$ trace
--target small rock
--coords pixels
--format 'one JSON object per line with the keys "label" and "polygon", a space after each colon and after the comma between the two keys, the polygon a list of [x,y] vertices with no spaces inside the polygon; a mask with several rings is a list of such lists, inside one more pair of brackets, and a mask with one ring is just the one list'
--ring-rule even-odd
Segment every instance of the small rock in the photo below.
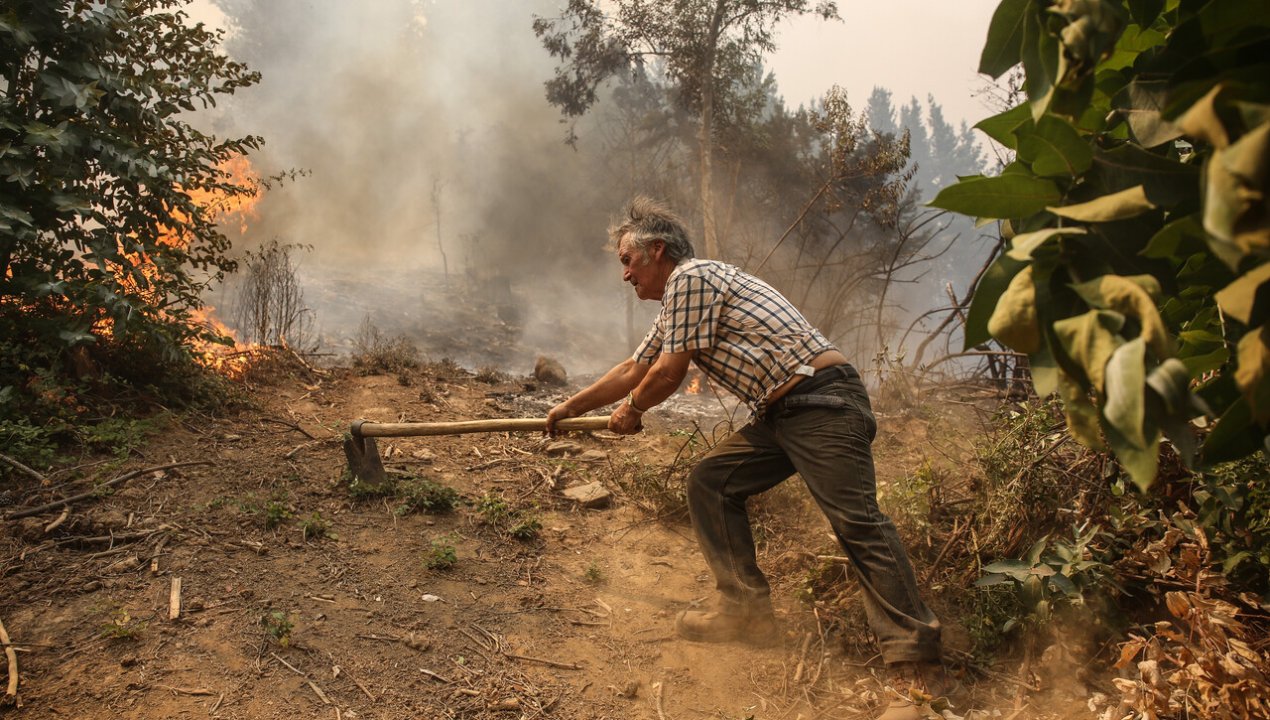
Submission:
{"label": "small rock", "polygon": [[591,463],[596,462],[604,462],[608,460],[608,454],[602,450],[592,449],[584,452],[576,458],[578,461]]}
{"label": "small rock", "polygon": [[627,683],[623,689],[619,691],[619,695],[628,699],[633,699],[637,696],[639,688],[639,682],[631,680]]}
{"label": "small rock", "polygon": [[539,356],[536,361],[533,376],[538,381],[551,385],[561,386],[567,384],[567,374],[561,364],[557,361],[551,358],[544,356]]}
{"label": "small rock", "polygon": [[581,446],[574,442],[568,441],[557,441],[551,443],[546,446],[545,451],[548,456],[564,456],[572,454],[580,453],[582,450]]}
{"label": "small rock", "polygon": [[563,491],[564,496],[583,507],[592,508],[605,507],[611,502],[612,494],[598,481],[568,488]]}
{"label": "small rock", "polygon": [[435,453],[426,449],[420,449],[411,453],[411,456],[423,463],[429,464],[435,461],[436,457]]}

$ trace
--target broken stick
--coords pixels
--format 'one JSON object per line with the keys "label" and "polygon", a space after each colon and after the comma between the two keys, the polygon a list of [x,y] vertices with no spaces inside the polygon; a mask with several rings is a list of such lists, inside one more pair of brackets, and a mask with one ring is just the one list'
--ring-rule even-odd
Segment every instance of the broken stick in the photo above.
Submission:
{"label": "broken stick", "polygon": [[3,705],[18,704],[17,693],[19,680],[17,658],[12,646],[8,635],[2,621],[0,621],[0,644],[3,644],[5,655],[7,659],[8,675],[8,682]]}
{"label": "broken stick", "polygon": [[39,506],[21,509],[8,514],[2,519],[11,520],[32,516],[82,500],[100,495],[102,490],[143,474],[182,467],[197,465],[212,465],[212,461],[190,461],[145,468],[127,473],[98,485],[91,490]]}
{"label": "broken stick", "polygon": [[168,616],[169,620],[174,620],[178,619],[181,611],[181,603],[182,581],[181,577],[172,577],[169,599],[169,609]]}

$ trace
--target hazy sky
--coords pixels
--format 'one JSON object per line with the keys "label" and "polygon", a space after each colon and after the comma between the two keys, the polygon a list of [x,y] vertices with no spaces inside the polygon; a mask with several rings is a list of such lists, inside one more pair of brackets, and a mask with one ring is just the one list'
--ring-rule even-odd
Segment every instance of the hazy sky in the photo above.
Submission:
{"label": "hazy sky", "polygon": [[854,109],[862,110],[875,85],[890,89],[897,108],[915,95],[925,106],[927,94],[933,93],[944,109],[947,120],[956,123],[964,119],[971,125],[990,114],[973,95],[985,83],[976,70],[991,16],[1000,0],[958,0],[954,2],[933,2],[929,0],[842,0],[839,4],[840,23],[806,16],[786,23],[777,38],[778,51],[768,60],[787,105],[793,108],[823,94],[833,83],[843,86]]}
{"label": "hazy sky", "polygon": [[[842,21],[827,22],[811,16],[787,21],[778,33],[778,50],[768,61],[788,106],[794,108],[824,94],[834,83],[844,87],[854,108],[862,109],[875,85],[891,89],[897,107],[915,95],[925,104],[927,94],[933,93],[943,106],[946,118],[955,123],[964,119],[971,125],[990,114],[974,96],[984,82],[976,70],[991,16],[1000,0],[959,0],[955,2],[932,2],[928,0],[845,0],[839,4]],[[190,9],[195,19],[215,24],[224,17],[204,0],[195,0]]]}

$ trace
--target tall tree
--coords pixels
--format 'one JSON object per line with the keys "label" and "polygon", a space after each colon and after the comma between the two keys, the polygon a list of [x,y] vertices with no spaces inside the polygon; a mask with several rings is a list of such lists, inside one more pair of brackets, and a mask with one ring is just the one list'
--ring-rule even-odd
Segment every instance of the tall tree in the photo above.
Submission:
{"label": "tall tree", "polygon": [[887,134],[898,134],[899,128],[896,121],[896,113],[893,104],[891,91],[879,86],[874,86],[866,107],[866,117],[870,128],[877,132]]}
{"label": "tall tree", "polygon": [[677,86],[679,102],[698,117],[700,204],[706,255],[720,257],[713,186],[716,119],[733,100],[734,79],[746,73],[764,54],[775,49],[774,27],[783,18],[813,13],[826,19],[837,18],[836,4],[830,0],[616,0],[571,0],[558,18],[535,18],[534,29],[551,55],[561,60],[554,77],[546,83],[547,98],[567,116],[576,117],[586,113],[597,100],[599,86],[618,73],[655,58],[664,63],[666,75]]}

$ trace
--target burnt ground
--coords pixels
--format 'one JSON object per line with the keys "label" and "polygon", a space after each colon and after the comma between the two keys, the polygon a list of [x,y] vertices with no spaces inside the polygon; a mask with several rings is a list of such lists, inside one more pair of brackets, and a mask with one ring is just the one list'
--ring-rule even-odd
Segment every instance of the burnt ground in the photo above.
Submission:
{"label": "burnt ground", "polygon": [[[0,617],[19,652],[22,707],[0,710],[13,718],[737,718],[868,718],[888,697],[873,675],[877,662],[865,633],[826,632],[820,608],[799,600],[801,581],[821,553],[834,553],[827,527],[798,482],[784,483],[759,515],[763,564],[772,570],[784,640],[769,649],[684,642],[673,637],[673,615],[712,598],[712,582],[683,517],[663,511],[653,495],[627,492],[639,482],[664,481],[682,469],[690,429],[710,426],[713,400],[676,401],[677,410],[651,413],[645,433],[629,438],[602,433],[574,434],[568,456],[548,455],[548,442],[535,434],[496,434],[400,439],[380,445],[392,467],[457,490],[463,501],[448,514],[398,513],[399,498],[354,498],[341,477],[345,462],[339,441],[350,419],[423,421],[543,415],[566,389],[527,389],[526,378],[484,378],[448,364],[392,375],[361,376],[338,367],[321,375],[300,372],[250,388],[253,407],[224,417],[175,417],[124,461],[94,465],[49,479],[55,487],[25,486],[13,504],[31,505],[84,489],[134,469],[197,461],[209,463],[149,472],[76,504],[57,527],[58,508],[29,519],[0,521]],[[915,414],[880,414],[881,432],[876,447],[882,483],[895,482],[929,464],[957,474],[966,469],[978,415],[969,403],[948,402]],[[1005,718],[1079,714],[1086,700],[1058,693],[1024,695],[1011,667],[958,669],[966,686],[955,713]],[[595,480],[615,494],[608,507],[585,509],[562,497],[563,488]],[[941,537],[910,536],[920,576],[939,558]],[[948,621],[948,645],[960,657],[970,641],[955,621]],[[455,562],[449,569],[429,569],[426,561],[452,546]],[[932,582],[929,597],[945,618],[944,597],[956,590]],[[181,613],[168,619],[175,580],[181,583]],[[517,522],[528,523],[525,540],[510,532]],[[497,498],[512,517],[497,517]]]}

